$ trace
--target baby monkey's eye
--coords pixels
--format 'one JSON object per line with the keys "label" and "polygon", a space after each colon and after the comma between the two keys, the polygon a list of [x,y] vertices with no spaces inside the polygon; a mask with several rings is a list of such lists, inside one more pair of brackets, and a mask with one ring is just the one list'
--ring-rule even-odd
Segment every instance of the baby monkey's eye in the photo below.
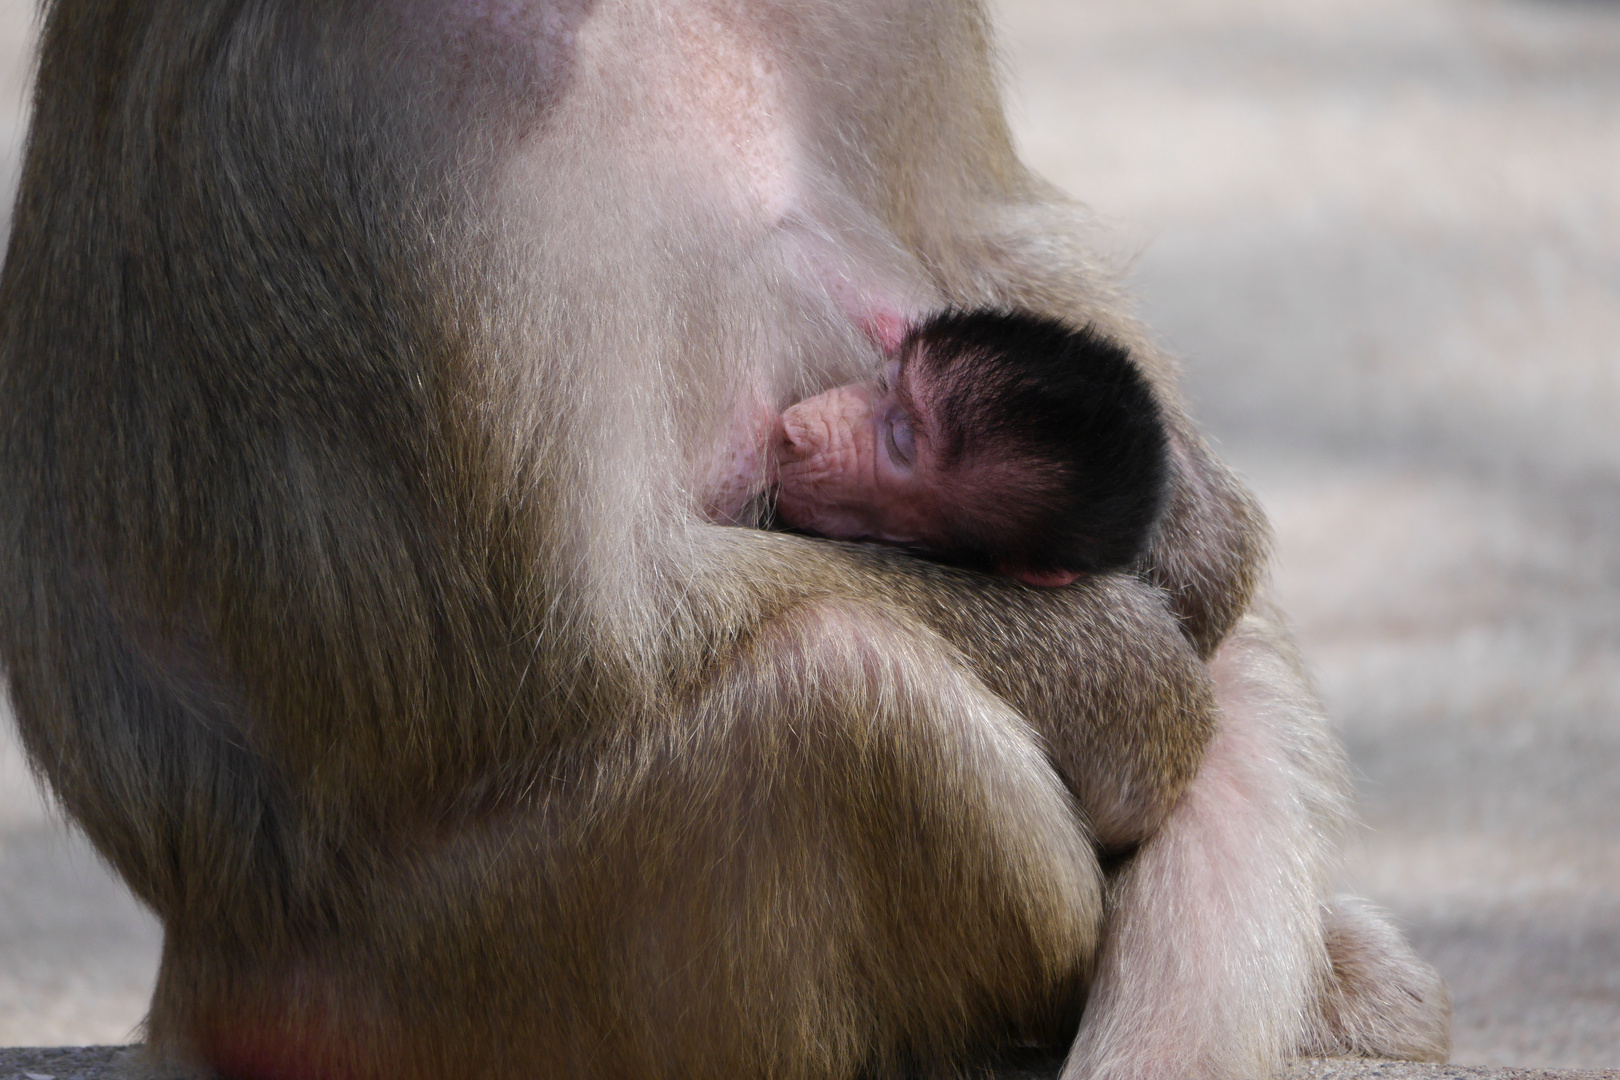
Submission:
{"label": "baby monkey's eye", "polygon": [[886,416],[884,423],[886,448],[891,459],[895,464],[910,468],[915,464],[914,436],[910,421],[901,409],[891,409]]}

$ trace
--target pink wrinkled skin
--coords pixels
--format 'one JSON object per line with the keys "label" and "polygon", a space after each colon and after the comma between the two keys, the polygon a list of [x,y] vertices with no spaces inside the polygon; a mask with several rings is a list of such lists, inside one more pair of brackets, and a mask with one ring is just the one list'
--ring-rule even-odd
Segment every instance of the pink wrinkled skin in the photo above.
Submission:
{"label": "pink wrinkled skin", "polygon": [[894,400],[867,383],[838,387],[792,406],[781,417],[777,445],[778,515],[787,524],[834,539],[870,539],[903,544],[926,544],[938,535],[939,499],[930,481],[935,479],[928,455],[919,446],[915,468],[897,464],[882,444],[882,425]]}

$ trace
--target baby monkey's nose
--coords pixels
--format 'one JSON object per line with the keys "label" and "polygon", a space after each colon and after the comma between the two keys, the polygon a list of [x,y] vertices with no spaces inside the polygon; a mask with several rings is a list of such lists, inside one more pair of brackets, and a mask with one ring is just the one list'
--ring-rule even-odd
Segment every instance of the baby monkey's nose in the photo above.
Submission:
{"label": "baby monkey's nose", "polygon": [[784,440],[783,449],[795,458],[800,459],[827,451],[841,441],[840,436],[850,423],[853,404],[844,388],[837,388],[793,405],[782,414],[781,424]]}
{"label": "baby monkey's nose", "polygon": [[802,459],[815,451],[816,445],[812,429],[814,425],[809,422],[801,403],[786,409],[777,420],[771,442],[779,455],[791,460]]}
{"label": "baby monkey's nose", "polygon": [[862,385],[838,387],[793,405],[782,414],[783,426],[787,439],[802,453],[825,448],[832,443],[840,441],[839,434],[855,429],[870,418],[872,406],[869,389]]}

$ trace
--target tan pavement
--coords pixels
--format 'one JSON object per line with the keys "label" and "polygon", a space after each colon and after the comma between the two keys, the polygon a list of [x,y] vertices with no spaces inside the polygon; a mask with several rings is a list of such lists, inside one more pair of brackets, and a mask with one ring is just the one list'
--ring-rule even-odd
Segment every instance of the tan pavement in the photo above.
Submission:
{"label": "tan pavement", "polygon": [[[1611,0],[1003,0],[1001,10],[1018,133],[1032,163],[1111,222],[1149,319],[1184,358],[1197,414],[1267,502],[1278,532],[1277,586],[1357,765],[1365,821],[1344,882],[1393,909],[1450,981],[1455,1001],[1458,1063],[1620,1068],[1620,5]],[[38,804],[7,731],[0,739],[0,1045],[123,1041],[139,1020],[160,940],[152,922]],[[15,162],[18,75],[29,5],[0,0],[0,170]]]}

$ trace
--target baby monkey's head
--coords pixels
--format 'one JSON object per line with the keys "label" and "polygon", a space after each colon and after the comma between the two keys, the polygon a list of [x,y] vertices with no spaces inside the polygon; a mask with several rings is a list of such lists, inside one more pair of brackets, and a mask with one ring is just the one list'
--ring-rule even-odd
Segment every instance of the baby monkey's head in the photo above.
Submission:
{"label": "baby monkey's head", "polygon": [[1077,328],[1025,311],[951,309],[911,328],[881,382],[841,387],[792,407],[783,415],[777,438],[778,515],[786,524],[831,537],[875,540],[912,546],[947,561],[1050,585],[1129,563],[1141,554],[1164,502],[1167,438],[1153,393],[1123,346],[1090,327]]}

